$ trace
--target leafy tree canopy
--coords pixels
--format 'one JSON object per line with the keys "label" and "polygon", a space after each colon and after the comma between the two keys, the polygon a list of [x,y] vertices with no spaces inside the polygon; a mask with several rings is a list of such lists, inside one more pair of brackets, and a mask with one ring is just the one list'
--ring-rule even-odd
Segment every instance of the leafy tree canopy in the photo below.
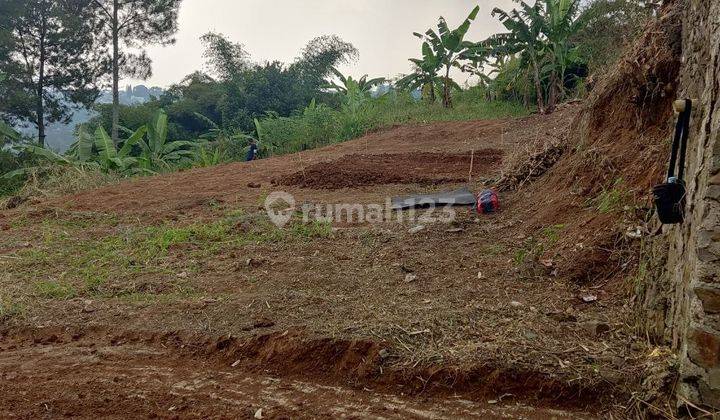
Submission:
{"label": "leafy tree canopy", "polygon": [[42,147],[45,138],[44,125],[49,122],[67,122],[73,113],[71,104],[89,106],[98,97],[98,87],[102,74],[106,71],[108,62],[102,56],[94,35],[100,23],[91,11],[89,0],[13,0],[0,3],[0,69],[4,79],[0,86],[3,99],[0,110],[3,119],[15,122],[34,124],[38,129],[38,138]]}
{"label": "leafy tree canopy", "polygon": [[112,72],[113,118],[111,135],[114,143],[119,143],[119,80],[122,75],[142,79],[149,77],[152,73],[151,61],[142,48],[148,44],[168,45],[175,42],[174,34],[178,31],[178,16],[181,0],[92,0],[93,10],[100,19],[102,31],[98,34],[106,45],[110,45],[111,66]]}
{"label": "leafy tree canopy", "polygon": [[[233,42],[219,33],[207,33],[201,39],[206,47],[205,56],[210,74],[195,72],[176,85],[171,86],[164,96],[141,106],[129,107],[119,106],[118,125],[130,129],[135,130],[161,108],[165,109],[169,118],[169,130],[174,138],[183,139],[196,138],[210,130],[253,132],[256,128],[254,120],[268,115],[289,116],[302,110],[314,99],[320,102],[337,104],[338,99],[326,89],[328,76],[333,75],[333,67],[357,59],[358,52],[353,46],[334,35],[324,36],[311,40],[292,63],[287,64],[276,61],[261,63],[254,63],[241,44]],[[108,130],[112,125],[111,109],[107,106],[99,106],[100,116],[88,124],[94,127],[100,124]]]}

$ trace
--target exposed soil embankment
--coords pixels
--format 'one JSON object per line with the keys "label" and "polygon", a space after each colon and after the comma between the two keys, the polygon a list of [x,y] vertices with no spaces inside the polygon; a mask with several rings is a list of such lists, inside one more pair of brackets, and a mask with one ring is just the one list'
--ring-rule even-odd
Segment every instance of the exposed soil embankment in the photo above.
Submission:
{"label": "exposed soil embankment", "polygon": [[334,161],[317,163],[292,174],[287,175],[274,181],[277,185],[297,186],[304,188],[329,189],[351,188],[387,184],[405,184],[436,185],[446,183],[454,183],[467,182],[471,172],[486,174],[498,168],[502,160],[503,151],[495,149],[483,149],[465,153],[434,153],[370,154],[350,154]]}
{"label": "exposed soil embankment", "polygon": [[[672,107],[680,69],[681,29],[681,12],[675,3],[662,8],[657,20],[650,23],[634,47],[630,49],[611,72],[599,82],[574,119],[564,140],[518,164],[504,179],[504,185],[525,185],[519,192],[519,211],[527,213],[527,222],[536,227],[546,226],[550,220],[565,226],[565,234],[560,237],[553,257],[561,270],[569,274],[571,279],[583,284],[604,284],[613,280],[616,285],[633,275],[639,259],[639,242],[636,237],[649,234],[640,226],[651,210],[651,187],[662,182],[669,151],[669,141],[673,125]],[[523,183],[526,179],[535,181]]]}
{"label": "exposed soil embankment", "polygon": [[[129,386],[128,391],[147,392],[145,384],[133,384],[133,377],[150,363],[166,377],[161,381],[190,386],[205,389],[205,385],[187,379],[198,374],[192,367],[215,375],[217,384],[224,382],[222,378],[236,373],[252,376],[260,374],[296,378],[309,383],[333,385],[352,384],[355,389],[372,389],[374,393],[404,394],[412,398],[419,396],[426,402],[429,398],[464,397],[467,405],[504,395],[542,406],[550,406],[568,410],[601,407],[609,395],[600,383],[592,387],[582,382],[568,383],[540,373],[516,370],[511,367],[492,366],[468,368],[433,365],[400,368],[389,366],[388,360],[393,358],[391,343],[323,338],[311,338],[299,332],[278,333],[242,339],[231,337],[211,338],[200,334],[180,333],[125,332],[102,328],[83,328],[71,329],[46,328],[7,330],[0,332],[0,373],[11,367],[14,355],[21,351],[31,355],[35,349],[51,348],[62,361],[55,366],[46,366],[49,375],[56,369],[60,371],[51,385],[44,387],[31,387],[24,371],[13,373],[13,387],[33,390],[24,396],[42,402],[54,390],[64,396],[66,406],[53,405],[55,414],[84,414],[80,412],[63,412],[66,408],[75,410],[79,399],[94,401],[106,385],[88,382],[87,377],[63,374],[67,366],[89,364],[95,367],[98,375],[109,374],[106,382]],[[197,392],[194,404],[169,402],[163,403],[169,407],[173,404],[180,413],[192,414],[213,401],[204,401],[204,392]],[[129,402],[127,414],[143,412],[144,401]],[[5,404],[13,404],[12,398],[5,394]],[[102,398],[113,400],[114,396],[105,394]],[[62,389],[73,389],[70,395]],[[553,412],[539,410],[548,415]]]}
{"label": "exposed soil embankment", "polygon": [[[46,401],[53,414],[108,415],[108,405],[130,398],[132,414],[236,415],[256,408],[242,405],[249,397],[236,384],[246,379],[254,393],[277,395],[279,388],[252,382],[265,372],[309,381],[318,389],[327,384],[353,386],[344,398],[359,407],[385,407],[381,396],[366,397],[364,389],[446,398],[431,405],[453,407],[448,416],[468,415],[452,403],[451,392],[477,401],[509,401],[619,411],[626,417],[629,396],[642,389],[642,380],[670,357],[668,352],[652,347],[633,329],[628,289],[637,273],[642,220],[649,209],[649,187],[662,179],[678,67],[679,20],[677,11],[667,6],[637,45],[582,105],[564,105],[554,115],[508,120],[443,123],[397,127],[331,147],[249,163],[238,163],[130,181],[67,197],[27,203],[0,213],[0,249],[8,250],[0,261],[0,286],[18,306],[12,321],[21,326],[0,339],[1,394],[11,412],[45,414],[31,401]],[[389,196],[432,190],[435,183],[466,182],[474,149],[472,189],[481,190],[489,179],[513,179],[501,194],[502,212],[486,216],[459,210],[453,223],[399,219],[319,230],[297,224],[280,229],[265,220],[264,199],[280,185],[301,203],[383,203]],[[318,398],[306,412],[319,415],[382,416],[383,412],[335,412]],[[533,168],[499,164],[527,150]],[[303,408],[275,401],[276,415],[293,415]],[[653,384],[660,390],[673,382],[664,372]],[[252,225],[253,229],[226,229],[229,222]],[[43,365],[37,368],[25,362],[28,357]],[[533,155],[547,145],[549,155]],[[57,332],[37,328],[58,325]],[[636,394],[649,401],[657,395]],[[140,329],[163,333],[133,333]],[[304,391],[293,388],[294,399]],[[189,335],[164,331],[190,331]]]}

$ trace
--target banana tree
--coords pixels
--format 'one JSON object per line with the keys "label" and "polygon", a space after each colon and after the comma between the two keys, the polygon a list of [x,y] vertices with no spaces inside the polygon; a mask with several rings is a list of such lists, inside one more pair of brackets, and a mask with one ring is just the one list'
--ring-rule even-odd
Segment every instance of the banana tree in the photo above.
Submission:
{"label": "banana tree", "polygon": [[463,62],[469,60],[479,61],[485,54],[486,50],[482,44],[463,40],[479,12],[480,7],[476,6],[462,24],[454,30],[450,30],[444,17],[440,17],[437,32],[430,28],[425,34],[415,33],[413,34],[423,40],[423,54],[426,55],[426,49],[431,48],[435,57],[440,61],[441,67],[444,71],[443,78],[443,105],[447,108],[452,107],[451,89],[460,87],[450,78],[450,71],[454,67],[462,70]]}
{"label": "banana tree", "polygon": [[414,64],[414,72],[401,78],[397,83],[398,88],[413,91],[417,89],[421,89],[424,98],[430,103],[435,103],[436,97],[435,92],[437,86],[442,86],[443,82],[442,78],[438,77],[438,73],[442,67],[442,63],[440,59],[434,52],[428,42],[423,42],[422,49],[423,59],[412,58],[408,60]]}
{"label": "banana tree", "polygon": [[137,142],[142,151],[138,159],[140,167],[146,170],[152,170],[160,168],[167,169],[185,160],[193,160],[196,156],[198,143],[189,141],[168,141],[168,117],[164,110],[159,110],[151,124],[147,125],[147,141],[141,138]]}
{"label": "banana tree", "polygon": [[576,64],[580,61],[578,48],[571,42],[571,38],[578,33],[585,23],[579,18],[579,0],[545,0],[544,13],[544,33],[548,43],[548,54],[545,69],[549,74],[548,91],[548,108],[553,109],[559,96],[564,96],[565,90],[566,73],[568,66]]}
{"label": "banana tree", "polygon": [[331,82],[325,85],[325,88],[347,96],[350,91],[355,90],[363,95],[369,94],[372,88],[385,82],[386,78],[378,78],[368,79],[368,74],[364,75],[358,80],[353,79],[352,76],[344,76],[339,70],[332,66],[331,69],[332,73],[339,79],[341,84]]}
{"label": "banana tree", "polygon": [[20,138],[20,134],[15,131],[12,127],[0,120],[0,146],[3,146],[6,142],[11,142]]}
{"label": "banana tree", "polygon": [[352,76],[344,76],[340,71],[331,66],[332,73],[339,79],[341,84],[333,82],[328,83],[324,87],[330,91],[334,91],[341,95],[343,100],[343,105],[351,114],[355,115],[363,104],[365,103],[370,96],[370,92],[373,87],[385,82],[385,78],[376,78],[368,80],[368,75],[363,76],[357,80],[353,79]]}
{"label": "banana tree", "polygon": [[149,172],[140,168],[138,159],[132,156],[133,148],[140,141],[147,131],[147,127],[143,126],[134,132],[130,131],[131,135],[126,139],[120,141],[121,146],[116,146],[112,141],[110,136],[102,127],[98,127],[95,132],[91,134],[83,128],[79,129],[77,141],[72,144],[66,155],[74,162],[81,165],[96,164],[99,169],[105,172],[115,171],[133,174],[141,172]]}
{"label": "banana tree", "polygon": [[[508,31],[488,38],[485,42],[492,50],[493,55],[498,57],[519,55],[522,63],[530,69],[535,87],[539,112],[548,113],[553,111],[559,96],[564,95],[564,85],[568,66],[577,63],[579,59],[577,49],[571,44],[571,39],[582,27],[582,23],[578,16],[579,0],[546,0],[537,2],[532,6],[520,1],[520,10],[516,9],[506,12],[498,8],[493,9],[492,15],[498,17]],[[543,87],[547,85],[547,95]]]}
{"label": "banana tree", "polygon": [[497,57],[506,57],[520,54],[521,60],[530,66],[537,96],[538,109],[540,113],[546,113],[541,75],[541,61],[546,45],[542,38],[544,26],[544,20],[542,16],[542,7],[540,1],[531,6],[521,1],[520,10],[514,9],[508,13],[498,8],[494,8],[491,14],[498,17],[501,22],[509,32],[496,34],[487,39],[484,43],[490,47],[493,55]]}
{"label": "banana tree", "polygon": [[[42,161],[58,165],[67,165],[75,167],[80,171],[81,169],[73,159],[69,157],[61,155],[49,149],[33,145],[26,145],[15,149],[29,156],[32,156]],[[41,166],[28,166],[2,174],[0,179],[9,180],[20,177],[26,177],[35,171],[39,170]]]}
{"label": "banana tree", "polygon": [[[133,146],[141,141],[147,130],[144,126],[131,135],[128,139],[123,142],[122,146],[118,149],[104,128],[100,127],[96,130],[93,143],[97,151],[96,159],[103,170],[108,171],[114,170],[121,172],[143,172],[145,168],[143,169],[139,168],[139,162],[138,158],[131,156]],[[79,160],[87,159],[89,136],[81,134],[78,143],[78,154]]]}

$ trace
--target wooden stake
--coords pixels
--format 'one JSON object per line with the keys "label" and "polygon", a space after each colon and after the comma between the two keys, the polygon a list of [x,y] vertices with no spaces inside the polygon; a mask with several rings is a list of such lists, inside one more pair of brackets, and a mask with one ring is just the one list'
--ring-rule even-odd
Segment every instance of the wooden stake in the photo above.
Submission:
{"label": "wooden stake", "polygon": [[473,168],[474,164],[474,149],[471,149],[471,158],[469,174],[468,179],[468,183],[470,183],[472,179]]}
{"label": "wooden stake", "polygon": [[303,159],[302,161],[301,153],[303,152],[298,152],[298,154],[297,155],[300,163],[301,169],[303,176],[303,182],[305,183],[307,182],[306,177],[305,169]]}

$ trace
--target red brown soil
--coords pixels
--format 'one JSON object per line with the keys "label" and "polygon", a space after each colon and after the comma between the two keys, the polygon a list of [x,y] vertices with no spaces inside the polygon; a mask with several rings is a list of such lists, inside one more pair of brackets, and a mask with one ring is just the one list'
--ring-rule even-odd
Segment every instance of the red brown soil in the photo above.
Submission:
{"label": "red brown soil", "polygon": [[[39,325],[57,325],[71,330],[83,325],[103,325],[102,335],[86,339],[90,342],[130,336],[137,331],[220,333],[263,344],[256,352],[250,346],[222,361],[227,365],[234,356],[243,360],[243,369],[268,370],[278,375],[298,375],[298,381],[379,389],[390,394],[421,395],[439,399],[431,405],[444,405],[454,392],[480,404],[465,414],[493,415],[482,403],[492,400],[574,410],[601,410],[626,401],[642,367],[643,351],[629,351],[628,342],[635,339],[624,327],[626,313],[622,296],[612,291],[586,289],[568,280],[569,270],[549,275],[550,270],[518,267],[513,258],[532,236],[539,235],[537,228],[525,222],[532,214],[524,213],[523,190],[502,196],[504,212],[481,220],[467,210],[460,209],[454,226],[460,232],[448,234],[446,225],[433,224],[417,235],[408,234],[408,224],[389,221],[379,226],[348,225],[327,238],[304,242],[261,244],[233,247],[201,262],[189,281],[201,298],[135,304],[119,299],[94,298],[89,311],[84,298],[33,304],[29,332]],[[119,234],[131,224],[179,221],[213,220],[229,210],[241,209],[249,214],[257,213],[263,195],[275,189],[268,182],[271,174],[297,173],[298,156],[288,156],[245,164],[235,164],[138,180],[6,212],[9,221],[18,216],[81,219],[96,212],[112,214],[123,222],[117,226],[80,230],[77,238]],[[303,154],[303,161],[336,161],[361,149],[366,154],[386,155],[427,142],[438,148],[513,150],[539,137],[561,137],[578,107],[565,107],[550,117],[534,116],[517,121],[439,124],[477,128],[472,139],[449,136],[439,143],[436,131],[423,126],[390,130],[372,135],[373,143],[362,139]],[[300,200],[321,203],[345,202],[382,203],[386,197],[428,190],[426,186],[411,184],[384,184],[340,190],[316,189],[284,186]],[[132,377],[129,371],[144,371],[154,364],[192,376],[207,366],[165,349],[158,359],[146,360],[137,355],[149,349],[120,346],[118,357],[127,361],[122,377]],[[49,399],[66,411],[82,413],[89,387],[98,387],[98,377],[84,369],[79,376],[62,376],[61,386],[75,393],[61,402],[50,397],[53,388],[37,388],[37,399]],[[163,294],[172,289],[175,275],[140,273],[135,277],[110,279],[107,291],[131,287],[134,292]],[[32,225],[24,229],[12,229],[0,245],[12,258],[21,239],[40,252],[45,235]],[[143,390],[149,401],[165,401],[168,387],[157,382],[155,391],[143,376],[126,386]],[[197,249],[191,246],[171,248],[166,264],[181,265],[171,271],[179,274]],[[476,189],[484,187],[480,180],[499,176],[500,166],[481,164],[470,187]],[[49,343],[44,347],[70,365],[81,363],[77,351],[65,356],[67,347]],[[586,331],[583,323],[600,320],[613,330],[600,339]],[[573,220],[549,218],[539,228],[565,222],[569,233],[577,230]],[[97,371],[120,369],[115,362],[98,362]],[[584,304],[579,297],[591,293],[600,297],[597,304]],[[330,414],[330,408],[318,402],[309,412]],[[297,333],[302,345],[276,338]],[[215,413],[227,413],[206,401],[198,404]],[[116,390],[113,385],[103,382],[105,399]],[[416,282],[403,282],[407,270],[417,274]],[[42,274],[55,277],[64,275],[50,266]],[[27,371],[27,386],[42,373]],[[131,411],[148,414],[146,405],[132,407]],[[577,208],[582,217],[592,218],[593,211]],[[354,395],[349,401],[365,405],[362,395]],[[264,392],[251,383],[245,393]],[[23,349],[7,362],[10,371]],[[377,361],[382,348],[387,349],[387,360]],[[263,184],[259,189],[247,187],[249,181]],[[3,400],[22,410],[17,400]],[[179,379],[171,374],[162,383]],[[356,350],[345,354],[349,342]],[[570,249],[560,254],[573,259]],[[232,340],[221,346],[238,347]],[[10,277],[24,274],[8,270]],[[283,414],[286,405],[275,406]],[[173,360],[169,368],[163,358]]]}
{"label": "red brown soil", "polygon": [[[71,417],[78,418],[116,417],[121,413],[134,417],[189,418],[251,418],[262,408],[262,418],[313,418],[325,416],[359,418],[375,417],[400,419],[412,417],[431,418],[591,418],[586,413],[570,413],[547,409],[539,409],[518,405],[495,405],[469,401],[461,394],[443,398],[432,392],[410,391],[412,395],[399,395],[397,389],[379,382],[343,387],[324,384],[322,374],[317,377],[318,368],[325,367],[347,377],[356,369],[373,361],[364,359],[378,347],[361,343],[335,343],[329,340],[299,349],[292,337],[277,336],[243,343],[233,339],[206,340],[175,334],[135,333],[131,335],[118,335],[96,329],[68,330],[46,329],[33,331],[5,331],[0,342],[0,417]],[[308,352],[313,349],[320,351],[325,361]],[[301,357],[308,357],[306,364]]]}
{"label": "red brown soil", "polygon": [[[185,215],[193,217],[208,213],[209,207],[219,204],[229,206],[257,205],[267,192],[273,179],[280,179],[298,172],[301,168],[340,159],[347,155],[368,154],[442,153],[469,154],[471,150],[516,148],[541,136],[561,136],[553,122],[543,123],[539,117],[529,117],[519,121],[509,120],[446,122],[398,127],[379,131],[363,138],[319,149],[247,163],[237,163],[134,180],[45,202],[35,206],[38,212],[56,212],[58,208],[73,211],[107,211],[123,214],[141,215],[146,218],[181,218]],[[372,191],[358,191],[354,196],[363,203],[406,189],[396,186]],[[300,198],[328,199],[332,202],[347,195],[313,191],[310,195],[304,190],[287,186],[287,190]],[[260,184],[263,188],[249,189],[248,183]],[[466,179],[469,169],[469,162],[460,178]],[[563,119],[560,114],[553,121]]]}
{"label": "red brown soil", "polygon": [[502,160],[502,151],[493,149],[483,149],[469,153],[458,154],[430,153],[374,154],[370,155],[352,154],[330,162],[318,163],[272,182],[277,185],[298,186],[305,188],[328,189],[353,188],[374,185],[393,184],[405,184],[436,185],[448,183],[459,183],[467,181],[471,173],[470,168],[472,163],[474,173],[492,173],[493,167],[498,168]]}
{"label": "red brown soil", "polygon": [[651,22],[635,46],[609,75],[594,89],[570,127],[564,144],[567,152],[541,179],[521,191],[519,199],[528,217],[526,221],[536,228],[551,220],[575,226],[573,234],[563,235],[558,244],[559,268],[569,273],[574,280],[586,283],[590,281],[601,282],[614,279],[617,287],[624,287],[617,280],[627,275],[627,267],[635,268],[639,257],[639,246],[627,238],[622,230],[617,228],[617,215],[597,213],[598,197],[603,192],[619,192],[623,197],[619,206],[623,208],[622,217],[632,229],[652,212],[651,187],[662,182],[669,153],[669,141],[673,126],[672,104],[679,75],[681,50],[681,12],[677,6],[670,4],[663,9],[659,20]]}
{"label": "red brown soil", "polygon": [[[503,212],[483,218],[461,210],[452,226],[429,222],[422,231],[411,235],[407,222],[389,221],[378,226],[356,225],[338,227],[330,237],[303,241],[230,245],[200,261],[194,261],[194,244],[169,249],[162,268],[110,280],[112,286],[164,292],[182,274],[198,296],[141,302],[101,297],[32,301],[28,314],[10,324],[0,339],[0,414],[28,416],[57,415],[101,416],[117,414],[116,406],[132,416],[246,416],[265,406],[269,417],[328,416],[481,416],[549,417],[547,412],[487,408],[487,400],[630,416],[629,397],[644,391],[641,383],[660,362],[655,349],[634,331],[627,284],[636,273],[640,243],[624,234],[638,225],[649,187],[661,177],[671,114],[670,106],[678,65],[675,60],[677,16],[665,8],[660,24],[649,28],[642,51],[635,51],[583,105],[562,107],[555,114],[513,120],[454,122],[393,128],[338,145],[298,154],[140,179],[0,212],[0,225],[11,226],[0,239],[0,286],[14,294],[28,270],[44,278],[63,278],[63,268],[21,261],[21,242],[38,255],[51,252],[41,223],[16,226],[16,220],[80,220],[94,214],[118,218],[118,224],[57,233],[75,238],[122,234],[129,227],[214,220],[233,209],[257,215],[273,179],[294,179],[303,168],[314,172],[309,184],[282,185],[302,203],[383,203],[387,197],[436,189],[423,184],[430,178],[465,180],[464,161],[434,168],[422,166],[408,178],[379,175],[397,163],[398,155],[424,156],[449,153],[465,156],[472,150],[493,149],[508,155],[546,140],[563,146],[564,153],[551,168],[517,190],[502,193]],[[513,167],[501,168],[494,164],[483,165],[468,186],[476,190]],[[623,199],[613,211],[599,212],[598,196],[619,186]],[[360,176],[367,183],[360,185],[343,178]],[[380,161],[383,171],[372,169],[372,161]],[[418,277],[405,283],[408,272]],[[587,327],[602,323],[602,331]]]}

